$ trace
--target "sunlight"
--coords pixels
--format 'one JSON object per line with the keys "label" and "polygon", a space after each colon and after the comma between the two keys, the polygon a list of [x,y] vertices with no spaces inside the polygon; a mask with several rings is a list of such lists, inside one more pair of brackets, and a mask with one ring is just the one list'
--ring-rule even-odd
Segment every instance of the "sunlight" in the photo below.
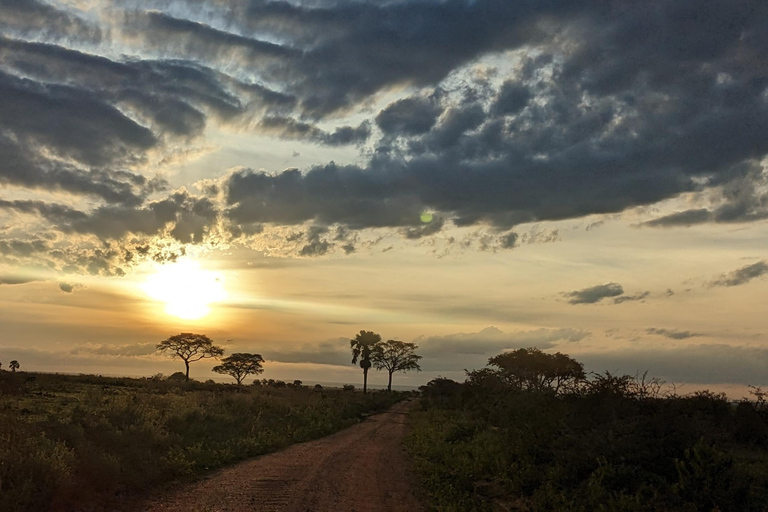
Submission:
{"label": "sunlight", "polygon": [[153,274],[149,276],[143,287],[144,291],[153,299],[166,303],[165,313],[186,320],[199,320],[210,313],[210,304],[224,300],[227,295],[223,285],[223,279],[219,273],[202,269],[198,263],[191,261],[182,261],[162,266]]}

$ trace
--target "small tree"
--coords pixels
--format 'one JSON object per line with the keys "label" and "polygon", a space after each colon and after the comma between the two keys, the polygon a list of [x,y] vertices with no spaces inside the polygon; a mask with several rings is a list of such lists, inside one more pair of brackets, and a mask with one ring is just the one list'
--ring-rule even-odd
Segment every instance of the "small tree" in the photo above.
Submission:
{"label": "small tree", "polygon": [[393,373],[400,371],[405,372],[412,370],[421,371],[418,361],[423,357],[416,354],[415,350],[419,347],[413,343],[408,343],[395,340],[389,340],[376,345],[371,355],[371,360],[374,367],[378,370],[388,370],[388,391],[391,391],[392,379]]}
{"label": "small tree", "polygon": [[350,345],[352,352],[352,364],[356,364],[359,358],[359,366],[363,369],[364,379],[363,393],[367,393],[367,379],[368,371],[372,365],[371,360],[371,356],[376,347],[381,341],[381,336],[373,331],[367,331],[361,330],[354,339],[350,340]]}
{"label": "small tree", "polygon": [[16,372],[16,370],[20,368],[20,365],[18,361],[16,360],[12,360],[9,364],[9,368],[10,368],[12,372]]}
{"label": "small tree", "polygon": [[156,347],[160,352],[168,352],[184,361],[186,370],[185,375],[187,382],[189,379],[189,366],[191,362],[195,362],[205,358],[217,358],[222,356],[224,352],[222,348],[214,345],[212,340],[205,335],[189,333],[180,333],[160,342]]}
{"label": "small tree", "polygon": [[242,381],[249,375],[257,375],[263,372],[262,364],[264,360],[260,354],[242,353],[235,353],[221,360],[222,364],[214,367],[212,371],[222,374],[230,375],[237,381],[237,385],[241,385]]}

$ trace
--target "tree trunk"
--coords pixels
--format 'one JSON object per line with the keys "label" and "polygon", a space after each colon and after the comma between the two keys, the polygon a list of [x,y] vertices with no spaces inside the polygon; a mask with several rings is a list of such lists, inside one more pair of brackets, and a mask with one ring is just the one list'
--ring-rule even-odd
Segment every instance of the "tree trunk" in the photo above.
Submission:
{"label": "tree trunk", "polygon": [[363,387],[364,394],[367,394],[367,380],[368,368],[364,368],[364,389]]}
{"label": "tree trunk", "polygon": [[386,390],[391,391],[392,380],[392,376],[393,372],[391,370],[389,373],[388,389]]}
{"label": "tree trunk", "polygon": [[186,381],[189,381],[189,372],[190,368],[189,366],[189,362],[185,360],[186,374]]}

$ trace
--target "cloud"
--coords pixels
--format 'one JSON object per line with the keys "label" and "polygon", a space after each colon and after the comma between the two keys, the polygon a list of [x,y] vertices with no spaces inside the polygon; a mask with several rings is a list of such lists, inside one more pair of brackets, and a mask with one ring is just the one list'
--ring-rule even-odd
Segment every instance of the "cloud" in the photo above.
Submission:
{"label": "cloud", "polygon": [[760,261],[756,263],[742,267],[727,274],[723,274],[722,276],[711,283],[711,286],[718,286],[726,287],[739,286],[747,283],[752,280],[762,276],[768,273],[768,264],[764,261]]}
{"label": "cloud", "polygon": [[409,97],[395,101],[379,112],[375,119],[378,126],[386,135],[400,135],[411,136],[426,133],[433,127],[442,111],[442,107],[437,103],[436,98],[416,97]]}
{"label": "cloud", "polygon": [[40,279],[31,276],[21,275],[12,275],[0,275],[0,285],[13,285],[24,284],[32,282],[39,281]]}
{"label": "cloud", "polygon": [[652,334],[661,336],[677,340],[681,340],[699,336],[702,334],[688,331],[682,331],[674,329],[656,328],[649,328],[645,330],[648,334]]}
{"label": "cloud", "polygon": [[135,344],[116,345],[108,344],[90,344],[77,346],[70,351],[70,355],[86,355],[107,356],[130,357],[137,357],[150,355],[156,353],[156,343],[137,343]]}
{"label": "cloud", "polygon": [[67,293],[72,293],[74,290],[75,286],[64,282],[60,282],[62,283],[59,283],[59,288],[62,292]]}
{"label": "cloud", "polygon": [[414,340],[420,347],[419,353],[433,357],[458,354],[494,355],[504,350],[535,346],[541,349],[553,348],[557,342],[576,342],[590,335],[588,331],[567,328],[559,329],[547,329],[543,328],[535,330],[506,333],[495,327],[488,327],[476,333],[460,333],[440,336],[420,337]]}
{"label": "cloud", "polygon": [[[34,209],[52,231],[109,239],[134,235],[196,244],[208,237],[224,243],[269,225],[391,229],[413,239],[437,234],[444,225],[490,227],[499,237],[479,247],[505,248],[531,242],[511,236],[517,224],[613,213],[694,192],[712,194],[713,203],[648,221],[645,226],[691,225],[704,222],[749,222],[768,218],[765,175],[760,164],[768,154],[768,113],[762,57],[768,50],[762,20],[768,17],[768,7],[759,0],[639,4],[615,1],[605,10],[592,3],[489,0],[438,2],[195,2],[149,0],[138,6],[126,2],[82,4],[83,12],[68,4],[55,6],[36,1],[3,3],[0,14],[0,184],[77,196],[70,206],[5,205],[17,212]],[[164,172],[156,166],[206,135],[213,125],[330,146],[362,145],[354,166],[320,161],[306,168],[264,171],[238,167],[207,190],[221,193],[182,201],[168,218],[158,211],[159,203],[176,201],[165,180],[146,176]],[[307,244],[307,254],[324,254],[332,248],[320,238]],[[385,94],[394,96],[380,112],[369,110]],[[420,214],[432,211],[439,222],[422,225]],[[618,297],[615,301],[642,300],[642,294]],[[501,55],[507,66],[489,69]],[[481,79],[475,70],[489,68]]]}
{"label": "cloud", "polygon": [[591,304],[596,303],[605,298],[612,297],[616,297],[624,294],[624,289],[620,284],[611,282],[607,284],[594,286],[580,290],[569,292],[563,294],[568,300],[569,304]]}
{"label": "cloud", "polygon": [[327,132],[311,124],[297,121],[293,119],[279,116],[266,116],[258,124],[258,129],[264,133],[277,136],[286,139],[301,139],[330,146],[338,146],[364,143],[370,135],[370,124],[366,121],[356,127],[348,126],[342,126],[331,132]]}
{"label": "cloud", "polygon": [[650,377],[658,377],[670,383],[690,382],[708,384],[726,383],[752,385],[766,385],[765,368],[768,363],[768,351],[762,348],[735,346],[720,344],[701,344],[692,346],[682,346],[664,349],[632,349],[607,352],[578,354],[575,358],[584,363],[587,370],[599,372],[607,371],[633,375],[647,370]]}
{"label": "cloud", "polygon": [[632,295],[624,295],[614,298],[613,301],[616,304],[620,304],[626,302],[638,301],[642,301],[650,295],[650,291],[644,291],[642,292],[638,292]]}

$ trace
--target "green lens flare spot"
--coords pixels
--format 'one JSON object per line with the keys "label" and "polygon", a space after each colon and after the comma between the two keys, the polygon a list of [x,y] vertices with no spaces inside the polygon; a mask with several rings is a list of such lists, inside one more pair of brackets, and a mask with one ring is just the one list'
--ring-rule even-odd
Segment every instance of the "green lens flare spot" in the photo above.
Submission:
{"label": "green lens flare spot", "polygon": [[421,213],[420,218],[421,222],[426,223],[430,223],[433,219],[433,214],[429,212],[425,212]]}

